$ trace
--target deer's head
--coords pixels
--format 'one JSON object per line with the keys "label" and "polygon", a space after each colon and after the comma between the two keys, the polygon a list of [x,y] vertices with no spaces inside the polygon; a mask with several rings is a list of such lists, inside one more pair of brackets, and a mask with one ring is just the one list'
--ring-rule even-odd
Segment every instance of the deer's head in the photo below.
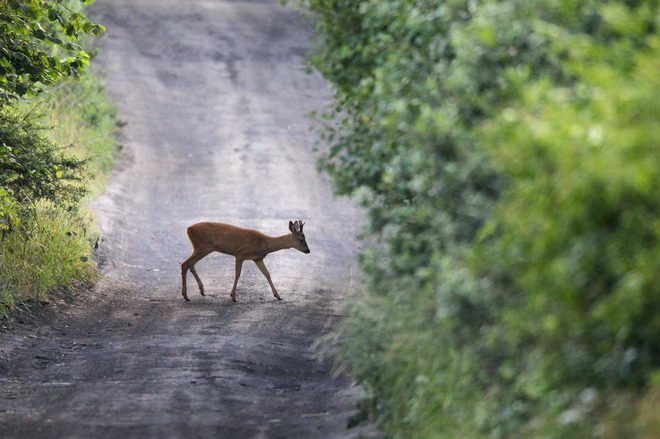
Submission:
{"label": "deer's head", "polygon": [[292,234],[293,242],[293,248],[294,248],[304,253],[309,254],[310,250],[306,242],[305,236],[303,232],[303,228],[304,224],[302,221],[289,221],[289,229]]}

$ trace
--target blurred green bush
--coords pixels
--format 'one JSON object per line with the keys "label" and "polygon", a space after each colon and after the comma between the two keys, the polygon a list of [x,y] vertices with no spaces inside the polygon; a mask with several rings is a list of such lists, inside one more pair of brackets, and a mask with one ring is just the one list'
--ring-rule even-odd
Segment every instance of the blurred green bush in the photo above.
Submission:
{"label": "blurred green bush", "polygon": [[335,87],[335,102],[326,117],[335,124],[323,134],[332,146],[320,165],[332,175],[338,192],[355,196],[368,208],[367,233],[376,239],[360,258],[370,280],[368,290],[349,304],[349,316],[339,335],[347,366],[371,391],[384,428],[394,437],[548,437],[642,437],[644,420],[637,417],[636,407],[658,367],[660,258],[659,182],[660,156],[659,18],[657,1],[536,0],[411,0],[331,1],[309,0],[305,2],[317,15],[319,36],[310,61]]}

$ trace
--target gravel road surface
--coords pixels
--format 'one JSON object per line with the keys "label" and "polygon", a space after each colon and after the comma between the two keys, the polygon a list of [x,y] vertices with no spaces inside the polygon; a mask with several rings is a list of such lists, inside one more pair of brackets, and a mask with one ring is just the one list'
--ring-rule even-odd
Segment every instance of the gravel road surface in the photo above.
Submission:
{"label": "gravel road surface", "polygon": [[[354,239],[362,214],[347,201],[334,198],[326,181],[316,172],[313,146],[316,139],[305,114],[328,103],[329,87],[319,76],[306,74],[303,60],[313,29],[307,16],[274,0],[98,0],[91,10],[94,19],[108,28],[99,60],[107,71],[107,83],[126,125],[121,132],[122,156],[105,194],[94,202],[105,238],[100,250],[104,276],[97,288],[81,296],[61,314],[50,315],[39,324],[0,335],[0,438],[357,438],[359,431],[345,429],[357,390],[346,376],[332,377],[330,363],[314,358],[314,342],[339,322],[339,302],[360,284],[354,258],[358,245]],[[266,280],[253,263],[246,262],[237,290],[237,304],[229,299],[234,272],[234,258],[215,253],[195,266],[206,286],[206,298],[199,295],[192,275],[188,279],[190,302],[183,302],[180,291],[180,264],[191,252],[184,228],[198,221],[221,221],[258,229],[272,236],[288,234],[288,220],[304,220],[310,255],[287,249],[265,259],[283,301],[274,300]]]}

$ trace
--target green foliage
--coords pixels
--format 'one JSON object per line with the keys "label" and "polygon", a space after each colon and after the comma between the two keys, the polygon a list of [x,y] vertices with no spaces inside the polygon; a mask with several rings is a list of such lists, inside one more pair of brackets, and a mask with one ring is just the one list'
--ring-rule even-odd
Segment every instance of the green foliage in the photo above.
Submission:
{"label": "green foliage", "polygon": [[[0,150],[0,318],[10,315],[15,302],[27,299],[42,298],[50,291],[93,280],[95,276],[91,244],[93,237],[80,202],[92,183],[99,187],[99,177],[109,171],[117,145],[112,134],[116,129],[116,113],[98,77],[90,70],[82,71],[89,57],[75,42],[83,33],[96,34],[103,28],[89,22],[82,14],[82,4],[91,2],[57,0],[53,2],[0,2],[0,79]],[[50,47],[30,32],[24,30],[44,29]],[[76,77],[78,81],[70,83],[60,79]],[[24,94],[30,98],[15,99],[20,94]],[[4,31],[12,38],[4,39]]]}
{"label": "green foliage", "polygon": [[43,113],[18,111],[10,107],[6,107],[0,110],[0,184],[15,201],[22,205],[25,210],[30,211],[30,202],[42,199],[47,199],[57,204],[67,207],[76,203],[85,192],[82,184],[85,161],[68,156],[64,153],[63,148],[53,144],[43,132],[49,129],[42,125]]}
{"label": "green foliage", "polygon": [[[535,373],[544,375],[553,386],[553,377],[559,375],[565,380],[623,384],[644,378],[636,374],[652,367],[652,356],[660,347],[660,316],[656,311],[660,302],[660,284],[656,281],[660,268],[660,219],[658,215],[660,178],[660,128],[657,123],[660,112],[660,40],[653,39],[651,48],[634,54],[626,73],[591,58],[579,67],[580,88],[559,88],[545,81],[532,82],[524,87],[519,102],[504,111],[485,128],[493,161],[511,180],[490,225],[497,238],[481,245],[486,253],[481,263],[498,279],[506,278],[506,273],[517,273],[515,278],[503,282],[502,288],[525,291],[525,298],[515,298],[516,306],[503,311],[503,319],[511,336],[532,338],[547,360]],[[572,352],[569,358],[562,351],[570,340]],[[515,314],[522,312],[529,318],[521,321]]]}
{"label": "green foliage", "polygon": [[658,363],[658,286],[653,281],[659,268],[658,178],[658,5],[656,1],[538,0],[394,0],[332,1],[308,0],[307,4],[317,15],[320,36],[310,62],[335,86],[335,105],[326,117],[339,122],[324,134],[333,146],[321,164],[332,176],[339,192],[356,196],[368,209],[368,230],[377,243],[362,254],[362,265],[371,279],[368,291],[349,305],[350,315],[340,333],[344,356],[354,374],[372,390],[384,426],[395,437],[595,437],[606,427],[603,419],[623,411],[616,403],[618,392],[639,392]]}
{"label": "green foliage", "polygon": [[[45,149],[57,157],[83,164],[77,157],[88,157],[84,163],[93,180],[78,181],[83,176],[75,169],[68,170],[52,181],[57,185],[70,186],[68,196],[64,197],[56,191],[56,204],[52,201],[27,201],[20,205],[11,191],[8,196],[0,196],[0,227],[4,224],[8,226],[0,242],[0,317],[9,315],[16,300],[42,298],[51,290],[93,280],[96,274],[93,269],[92,245],[94,238],[93,226],[75,201],[91,184],[93,193],[100,190],[102,177],[108,172],[116,151],[116,143],[112,134],[117,129],[116,113],[98,77],[90,70],[74,83],[59,85],[46,94],[20,105],[12,114],[24,116],[18,120],[24,125],[26,113],[29,121],[36,114],[43,114],[45,118],[34,120],[37,131],[23,130],[24,136],[30,131],[44,145],[51,144],[51,149]],[[75,144],[59,152],[54,148],[57,143]],[[47,129],[38,125],[45,123],[54,125],[57,129]],[[72,179],[66,180],[67,174],[72,174]],[[26,127],[15,123],[14,128]],[[7,176],[3,171],[0,178]]]}
{"label": "green foliage", "polygon": [[0,186],[0,232],[4,232],[10,229],[17,224],[20,211],[20,207],[13,194],[11,189]]}
{"label": "green foliage", "polygon": [[76,77],[89,63],[89,56],[76,41],[84,34],[98,35],[105,29],[101,26],[90,22],[80,10],[80,5],[92,3],[94,0],[55,0],[47,2],[35,0],[7,0],[0,3],[0,88],[0,105],[9,98],[26,95],[33,95],[41,91],[45,85],[52,85],[63,77]]}

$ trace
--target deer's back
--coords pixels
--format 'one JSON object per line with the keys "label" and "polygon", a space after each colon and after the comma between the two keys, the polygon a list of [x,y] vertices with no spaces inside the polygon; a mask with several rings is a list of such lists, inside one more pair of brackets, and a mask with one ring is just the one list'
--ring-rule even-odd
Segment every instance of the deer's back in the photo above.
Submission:
{"label": "deer's back", "polygon": [[240,256],[248,258],[259,258],[261,253],[266,247],[267,236],[256,230],[244,228],[225,223],[209,222],[201,222],[188,227],[187,232],[191,242],[196,249],[207,252],[215,251],[235,256]]}

